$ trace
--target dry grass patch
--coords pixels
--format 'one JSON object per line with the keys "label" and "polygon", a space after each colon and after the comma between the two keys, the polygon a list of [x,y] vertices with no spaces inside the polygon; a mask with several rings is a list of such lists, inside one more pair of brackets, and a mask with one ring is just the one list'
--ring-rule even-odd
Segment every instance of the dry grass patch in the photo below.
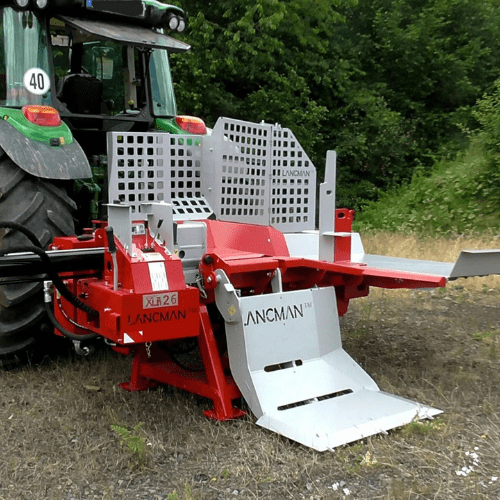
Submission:
{"label": "dry grass patch", "polygon": [[[385,255],[406,258],[447,262],[455,262],[461,250],[496,249],[500,249],[500,236],[465,237],[459,236],[455,238],[423,238],[416,235],[401,235],[390,233],[380,233],[376,234],[361,235],[366,254]],[[491,290],[500,290],[500,276],[489,276],[463,279],[452,282],[451,285],[458,285],[470,290],[479,290],[487,292]]]}

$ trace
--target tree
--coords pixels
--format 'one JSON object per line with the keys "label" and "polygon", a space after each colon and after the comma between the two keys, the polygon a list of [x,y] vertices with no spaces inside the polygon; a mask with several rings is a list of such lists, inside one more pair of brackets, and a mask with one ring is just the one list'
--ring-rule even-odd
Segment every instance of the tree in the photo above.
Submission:
{"label": "tree", "polygon": [[292,129],[321,172],[327,149],[336,149],[339,155],[338,190],[340,204],[357,207],[366,199],[376,199],[380,192],[411,177],[416,166],[430,166],[453,143],[457,146],[464,142],[459,124],[474,126],[471,108],[482,93],[491,89],[495,79],[500,76],[500,49],[496,34],[500,19],[500,11],[494,0],[336,0],[257,0],[251,3],[237,0],[208,3],[197,0],[181,2],[188,15],[191,30],[183,38],[194,47],[191,53],[171,58],[180,111],[204,117],[210,126],[221,116],[281,124]]}
{"label": "tree", "polygon": [[327,107],[318,103],[318,90],[323,85],[345,86],[350,73],[335,63],[335,55],[331,48],[330,30],[332,25],[342,23],[343,19],[336,9],[338,4],[350,5],[352,0],[321,1],[297,0],[290,2],[274,0],[260,0],[250,3],[238,0],[209,4],[194,0],[182,3],[189,15],[190,33],[186,38],[193,48],[190,54],[173,58],[172,64],[177,95],[180,109],[203,117],[212,125],[220,115],[252,121],[278,122],[283,126],[292,128],[296,136],[318,165],[325,161],[316,154],[325,136],[324,122],[329,111]]}

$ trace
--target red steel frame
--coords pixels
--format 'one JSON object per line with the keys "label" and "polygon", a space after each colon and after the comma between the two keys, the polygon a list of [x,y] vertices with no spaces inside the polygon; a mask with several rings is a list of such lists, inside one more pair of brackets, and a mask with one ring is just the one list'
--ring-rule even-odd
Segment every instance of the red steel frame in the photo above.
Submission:
{"label": "red steel frame", "polygon": [[[339,315],[346,314],[350,299],[368,295],[370,286],[389,288],[419,288],[445,286],[445,278],[422,274],[370,268],[365,265],[351,262],[351,239],[344,233],[350,233],[353,211],[336,210],[336,230],[344,234],[335,240],[333,262],[290,257],[283,234],[270,227],[210,220],[203,221],[207,228],[207,251],[201,261],[199,269],[203,282],[206,298],[196,288],[185,284],[179,257],[166,254],[163,248],[155,244],[155,251],[163,255],[170,285],[169,292],[178,292],[179,304],[169,309],[170,315],[164,314],[166,321],[155,323],[144,311],[144,297],[153,293],[146,263],[137,258],[131,258],[118,242],[119,289],[113,291],[113,269],[111,255],[106,250],[102,270],[88,270],[93,275],[82,278],[65,276],[68,285],[81,299],[99,312],[97,319],[78,309],[63,299],[55,300],[55,315],[63,327],[77,335],[92,331],[114,343],[114,349],[122,354],[133,354],[133,362],[130,380],[119,385],[129,391],[147,390],[160,382],[212,399],[214,409],[203,412],[210,418],[224,421],[242,416],[244,412],[232,404],[241,395],[218,348],[207,307],[215,302],[214,290],[217,285],[215,271],[219,269],[224,271],[234,286],[244,295],[270,293],[272,279],[279,268],[284,291],[333,286],[336,290]],[[196,338],[203,363],[203,371],[195,372],[185,369],[175,362],[161,346],[161,341],[180,339],[187,337]],[[106,246],[104,230],[101,226],[89,240],[81,241],[76,238],[56,238],[53,245],[61,249]],[[144,317],[144,325],[132,327],[130,313]],[[137,248],[142,248],[144,241],[137,235],[133,237]],[[75,323],[85,327],[80,329]]]}
{"label": "red steel frame", "polygon": [[204,369],[201,373],[184,369],[173,361],[165,351],[152,347],[149,355],[145,345],[140,345],[134,350],[132,371],[130,381],[119,385],[129,391],[139,391],[154,387],[158,382],[170,385],[213,400],[214,409],[203,411],[208,418],[224,421],[244,416],[245,412],[232,405],[232,401],[242,396],[231,375],[225,372],[206,306],[202,305],[200,309],[200,332],[197,338]]}

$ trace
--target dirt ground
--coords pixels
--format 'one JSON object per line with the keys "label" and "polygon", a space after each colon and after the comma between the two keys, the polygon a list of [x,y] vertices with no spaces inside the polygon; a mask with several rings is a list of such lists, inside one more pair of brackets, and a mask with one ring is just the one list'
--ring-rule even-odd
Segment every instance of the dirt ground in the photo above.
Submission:
{"label": "dirt ground", "polygon": [[469,291],[458,285],[441,291],[425,292],[374,291],[368,298],[354,300],[347,315],[341,320],[345,348],[385,390],[442,409],[444,413],[433,421],[421,422],[321,454],[256,426],[252,416],[226,423],[211,422],[201,414],[208,402],[165,386],[143,393],[127,393],[116,386],[129,378],[130,360],[105,350],[85,359],[72,356],[45,358],[42,363],[0,373],[0,500],[43,499],[126,499],[157,500],[214,499],[496,499],[500,498],[500,298],[499,289]]}

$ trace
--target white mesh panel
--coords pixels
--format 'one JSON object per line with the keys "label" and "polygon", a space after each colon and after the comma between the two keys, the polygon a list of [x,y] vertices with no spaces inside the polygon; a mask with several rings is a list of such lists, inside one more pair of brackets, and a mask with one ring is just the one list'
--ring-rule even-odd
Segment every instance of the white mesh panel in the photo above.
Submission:
{"label": "white mesh panel", "polygon": [[202,142],[199,136],[183,136],[161,133],[113,133],[108,134],[108,148],[111,165],[109,177],[109,197],[111,202],[115,200],[132,205],[134,213],[142,202],[173,202],[174,218],[180,219],[207,218],[212,212],[206,201],[201,194],[201,180]]}
{"label": "white mesh panel", "polygon": [[163,160],[156,149],[155,134],[118,134],[114,133],[107,136],[113,138],[112,147],[112,161],[109,180],[110,192],[110,202],[118,201],[132,205],[134,213],[139,203],[151,201],[167,201],[165,194],[165,172],[163,168]]}
{"label": "white mesh panel", "polygon": [[314,228],[315,217],[316,171],[314,166],[307,155],[290,130],[274,126],[273,131],[272,164],[271,209],[270,224],[284,232],[291,232]]}
{"label": "white mesh panel", "polygon": [[265,225],[269,224],[269,179],[271,127],[267,125],[262,125],[223,118],[218,120],[209,141],[214,152],[214,167],[210,182],[212,189],[209,201],[220,219],[231,221],[242,221]]}
{"label": "white mesh panel", "polygon": [[213,211],[218,219],[274,226],[284,232],[292,232],[314,229],[316,175],[315,168],[291,131],[278,125],[258,124],[222,118],[217,121],[211,136],[176,135],[156,132],[150,133],[112,132],[108,134],[109,182],[109,202],[117,200],[131,205],[135,213],[140,203],[165,201],[172,204],[176,220],[202,219],[210,216]]}
{"label": "white mesh panel", "polygon": [[174,220],[198,220],[207,218],[214,213],[203,196],[198,198],[178,198],[172,200]]}

